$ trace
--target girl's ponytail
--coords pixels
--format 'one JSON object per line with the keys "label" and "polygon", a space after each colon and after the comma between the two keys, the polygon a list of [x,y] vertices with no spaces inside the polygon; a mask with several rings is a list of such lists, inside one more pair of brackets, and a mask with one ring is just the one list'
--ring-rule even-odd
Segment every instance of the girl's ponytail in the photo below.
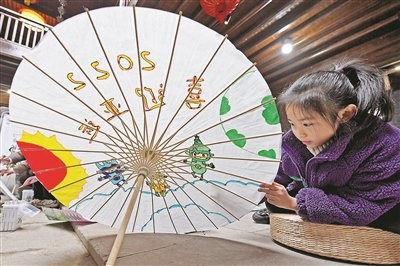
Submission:
{"label": "girl's ponytail", "polygon": [[391,98],[391,93],[390,86],[379,69],[372,65],[363,64],[360,60],[353,60],[340,64],[336,65],[336,69],[335,72],[339,72],[345,75],[353,87],[356,92],[357,98],[357,112],[353,119],[358,125],[358,129],[362,129],[370,125],[376,116],[387,122],[393,118],[394,108],[394,104]]}

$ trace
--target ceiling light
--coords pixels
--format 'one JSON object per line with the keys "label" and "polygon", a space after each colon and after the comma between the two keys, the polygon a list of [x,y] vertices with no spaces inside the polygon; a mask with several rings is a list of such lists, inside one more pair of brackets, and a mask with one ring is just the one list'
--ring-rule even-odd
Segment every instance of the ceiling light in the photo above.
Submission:
{"label": "ceiling light", "polygon": [[293,47],[293,45],[290,39],[285,39],[283,42],[281,49],[282,53],[284,54],[288,54],[292,51]]}
{"label": "ceiling light", "polygon": [[[33,31],[41,31],[45,28],[41,24],[45,24],[45,21],[43,17],[38,13],[30,9],[26,8],[23,8],[19,10],[19,13],[26,18],[21,18],[19,19],[23,22],[24,26],[32,30]],[[40,23],[40,24],[34,23],[36,22]],[[29,19],[24,19],[27,18]]]}
{"label": "ceiling light", "polygon": [[396,71],[400,71],[400,65],[398,66],[396,66],[395,69]]}

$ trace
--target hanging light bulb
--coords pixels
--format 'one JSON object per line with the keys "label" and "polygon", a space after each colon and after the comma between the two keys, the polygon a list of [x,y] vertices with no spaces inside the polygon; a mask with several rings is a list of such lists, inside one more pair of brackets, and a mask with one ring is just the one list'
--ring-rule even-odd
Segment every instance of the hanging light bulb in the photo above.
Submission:
{"label": "hanging light bulb", "polygon": [[293,45],[290,39],[285,39],[283,42],[281,49],[282,53],[285,54],[289,54],[293,49]]}

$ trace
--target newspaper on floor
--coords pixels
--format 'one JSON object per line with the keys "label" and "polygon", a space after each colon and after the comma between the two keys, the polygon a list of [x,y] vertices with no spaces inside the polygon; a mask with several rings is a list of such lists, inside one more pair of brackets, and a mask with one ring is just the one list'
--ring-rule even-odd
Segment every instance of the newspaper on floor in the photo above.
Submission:
{"label": "newspaper on floor", "polygon": [[80,222],[89,223],[91,223],[95,221],[93,221],[86,219],[80,214],[72,210],[66,209],[62,209],[52,208],[42,207],[42,210],[46,216],[49,220],[58,221]]}

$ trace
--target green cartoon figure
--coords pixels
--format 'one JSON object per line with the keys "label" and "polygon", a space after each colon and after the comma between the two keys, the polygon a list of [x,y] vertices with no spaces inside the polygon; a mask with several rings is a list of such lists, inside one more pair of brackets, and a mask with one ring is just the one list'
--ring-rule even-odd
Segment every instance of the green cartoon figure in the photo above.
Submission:
{"label": "green cartoon figure", "polygon": [[196,178],[200,178],[202,181],[204,173],[207,171],[207,166],[211,168],[215,168],[214,164],[212,163],[207,164],[206,162],[209,161],[214,154],[211,153],[209,148],[202,143],[199,137],[200,136],[195,136],[194,143],[186,153],[191,157],[190,161],[186,160],[182,161],[185,163],[189,163],[193,172],[191,174]]}

